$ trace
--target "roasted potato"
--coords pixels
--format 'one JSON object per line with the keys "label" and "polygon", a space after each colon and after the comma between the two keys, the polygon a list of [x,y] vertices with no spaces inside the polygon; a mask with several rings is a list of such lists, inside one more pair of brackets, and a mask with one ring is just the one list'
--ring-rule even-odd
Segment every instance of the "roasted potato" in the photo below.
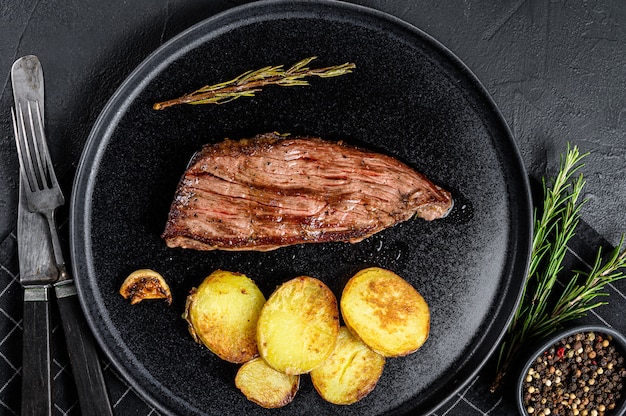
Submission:
{"label": "roasted potato", "polygon": [[131,304],[135,304],[140,302],[145,299],[163,299],[170,305],[172,301],[172,296],[169,286],[160,273],[150,269],[138,269],[126,277],[120,288],[119,293],[126,299],[130,299]]}
{"label": "roasted potato", "polygon": [[260,354],[270,366],[279,371],[293,375],[306,373],[320,365],[332,352],[337,338],[339,326],[339,315],[337,301],[331,290],[321,281],[313,277],[303,276],[288,281],[279,286],[269,298],[261,311],[257,327],[257,341]]}
{"label": "roasted potato", "polygon": [[385,358],[372,350],[364,343],[352,335],[346,327],[341,327],[334,350],[322,365],[312,370],[310,374],[313,385],[322,398],[331,403],[341,405],[347,405],[357,402],[371,392],[375,387],[383,371],[385,363]]}
{"label": "roasted potato", "polygon": [[422,346],[428,337],[430,326],[430,313],[427,303],[412,285],[391,271],[375,267],[360,270],[349,280],[344,288],[340,302],[341,313],[349,330],[375,351],[386,357],[404,356],[413,352]]}
{"label": "roasted potato", "polygon": [[256,328],[259,315],[265,301],[265,297],[254,282],[243,274],[239,273],[217,270],[207,277],[197,288],[192,289],[187,299],[185,311],[183,317],[188,323],[189,332],[197,342],[203,344],[219,357],[233,363],[243,363],[259,355],[256,340]]}
{"label": "roasted potato", "polygon": [[282,407],[290,403],[293,399],[299,388],[300,375],[289,375],[278,371],[269,366],[262,358],[258,357],[243,364],[238,371],[235,380],[236,387],[245,395],[248,400],[252,401],[265,408],[277,408]]}

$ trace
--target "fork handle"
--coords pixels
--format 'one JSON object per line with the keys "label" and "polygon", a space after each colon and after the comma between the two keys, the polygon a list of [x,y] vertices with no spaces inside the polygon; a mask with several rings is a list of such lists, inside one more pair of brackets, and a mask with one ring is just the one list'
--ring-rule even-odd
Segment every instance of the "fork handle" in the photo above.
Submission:
{"label": "fork handle", "polygon": [[50,327],[49,285],[29,285],[24,287],[23,344],[22,375],[22,405],[21,416],[29,416],[52,415],[52,392],[50,362],[50,340],[51,336]]}
{"label": "fork handle", "polygon": [[72,370],[78,394],[82,416],[105,416],[113,414],[97,352],[95,341],[84,316],[77,297],[74,283],[71,279],[55,283],[55,290]]}

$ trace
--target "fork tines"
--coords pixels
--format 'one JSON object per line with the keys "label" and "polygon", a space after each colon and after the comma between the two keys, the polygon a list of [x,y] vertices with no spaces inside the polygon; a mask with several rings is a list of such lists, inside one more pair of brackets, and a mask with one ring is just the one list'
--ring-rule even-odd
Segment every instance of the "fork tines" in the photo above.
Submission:
{"label": "fork tines", "polygon": [[41,114],[40,105],[38,101],[27,101],[26,106],[27,121],[25,118],[25,112],[22,108],[22,103],[18,103],[17,112],[12,107],[11,112],[20,168],[27,182],[31,192],[52,187],[56,185],[56,177],[50,166],[51,162],[46,143],[43,122]]}

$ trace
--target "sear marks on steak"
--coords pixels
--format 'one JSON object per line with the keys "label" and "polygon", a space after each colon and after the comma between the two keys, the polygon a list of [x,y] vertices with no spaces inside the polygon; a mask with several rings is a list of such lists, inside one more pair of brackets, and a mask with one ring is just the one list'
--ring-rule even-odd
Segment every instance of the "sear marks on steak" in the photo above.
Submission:
{"label": "sear marks on steak", "polygon": [[162,237],[169,247],[179,247],[200,250],[244,250],[267,251],[294,244],[340,241],[358,242],[388,227],[416,216],[429,220],[445,217],[453,205],[450,193],[434,184],[424,176],[394,158],[337,142],[326,141],[315,137],[291,137],[268,133],[237,141],[226,140],[221,143],[206,145],[194,155],[177,188]]}

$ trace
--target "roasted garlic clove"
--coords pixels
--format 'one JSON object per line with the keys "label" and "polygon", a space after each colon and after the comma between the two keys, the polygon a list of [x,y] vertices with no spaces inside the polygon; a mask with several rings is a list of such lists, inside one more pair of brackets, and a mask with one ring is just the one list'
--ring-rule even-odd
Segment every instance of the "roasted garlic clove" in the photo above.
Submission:
{"label": "roasted garlic clove", "polygon": [[163,277],[156,271],[149,269],[140,269],[133,272],[126,278],[121,287],[119,293],[126,299],[130,299],[132,304],[138,303],[145,299],[165,299],[169,305],[172,303],[172,296],[169,286]]}

